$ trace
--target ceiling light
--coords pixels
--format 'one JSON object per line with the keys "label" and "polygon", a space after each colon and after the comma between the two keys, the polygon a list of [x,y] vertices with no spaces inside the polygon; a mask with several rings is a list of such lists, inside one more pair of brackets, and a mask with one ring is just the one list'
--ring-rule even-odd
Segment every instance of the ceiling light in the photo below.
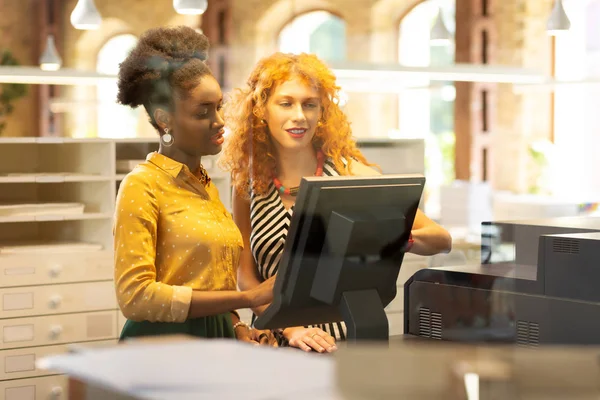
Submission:
{"label": "ceiling light", "polygon": [[102,22],[102,18],[97,9],[93,0],[79,0],[71,14],[70,19],[71,23],[76,29],[85,30],[93,30],[98,28]]}
{"label": "ceiling light", "polygon": [[450,44],[452,39],[452,35],[447,28],[444,22],[443,15],[441,6],[440,8],[439,6],[437,15],[433,26],[430,33],[430,44],[436,46],[445,46]]}
{"label": "ceiling light", "polygon": [[570,30],[570,21],[565,11],[561,0],[555,0],[553,8],[549,18],[547,22],[547,32],[551,35],[555,35]]}
{"label": "ceiling light", "polygon": [[173,6],[176,12],[180,14],[187,15],[198,15],[203,14],[206,10],[208,6],[208,0],[173,0]]}
{"label": "ceiling light", "polygon": [[47,40],[46,46],[39,60],[40,68],[46,71],[56,71],[60,69],[62,64],[62,60],[57,51],[53,35],[48,35]]}

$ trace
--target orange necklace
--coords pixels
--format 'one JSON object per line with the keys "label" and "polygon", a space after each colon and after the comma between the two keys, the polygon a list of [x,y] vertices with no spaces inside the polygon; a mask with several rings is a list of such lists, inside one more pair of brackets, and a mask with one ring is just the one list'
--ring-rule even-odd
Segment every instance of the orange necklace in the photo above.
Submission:
{"label": "orange necklace", "polygon": [[[280,194],[284,194],[294,196],[298,194],[299,187],[288,188],[284,187],[280,180],[277,177],[273,176],[273,183]],[[317,152],[317,166],[315,176],[323,176],[324,156],[323,152],[319,149]]]}

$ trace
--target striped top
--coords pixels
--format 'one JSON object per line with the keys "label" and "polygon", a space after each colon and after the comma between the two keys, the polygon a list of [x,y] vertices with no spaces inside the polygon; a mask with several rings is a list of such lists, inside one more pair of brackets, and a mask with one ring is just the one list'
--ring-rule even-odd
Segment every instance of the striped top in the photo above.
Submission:
{"label": "striped top", "polygon": [[[293,205],[291,209],[286,209],[275,186],[271,182],[268,192],[264,195],[252,193],[250,209],[251,230],[250,243],[252,253],[255,260],[261,277],[266,280],[277,273],[280,260],[282,256],[287,235],[293,211]],[[327,332],[337,340],[344,340],[346,331],[344,323],[335,323],[312,325]],[[323,175],[328,176],[340,176],[331,160],[326,160],[323,167]]]}

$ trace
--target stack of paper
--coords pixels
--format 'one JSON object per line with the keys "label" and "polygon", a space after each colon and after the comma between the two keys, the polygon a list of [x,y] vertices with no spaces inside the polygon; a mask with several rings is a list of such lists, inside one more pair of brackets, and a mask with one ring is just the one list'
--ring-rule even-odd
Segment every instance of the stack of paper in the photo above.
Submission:
{"label": "stack of paper", "polygon": [[78,353],[58,355],[42,359],[37,362],[37,367],[64,373],[87,383],[144,399],[178,400],[219,399],[339,399],[334,374],[335,364],[332,357],[283,348],[273,348],[250,345],[230,340],[196,340],[168,343],[135,343],[108,348],[90,349]]}

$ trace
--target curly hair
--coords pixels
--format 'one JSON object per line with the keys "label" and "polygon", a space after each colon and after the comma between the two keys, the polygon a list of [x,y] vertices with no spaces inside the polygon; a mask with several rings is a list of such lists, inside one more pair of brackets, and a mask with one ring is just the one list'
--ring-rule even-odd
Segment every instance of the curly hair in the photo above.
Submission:
{"label": "curly hair", "polygon": [[219,166],[232,173],[232,185],[241,196],[248,196],[251,191],[258,194],[266,194],[276,163],[274,147],[266,125],[263,120],[268,99],[277,86],[293,77],[298,77],[308,85],[314,86],[320,93],[322,109],[321,123],[317,128],[313,141],[313,147],[321,149],[326,157],[331,158],[337,170],[344,175],[349,174],[349,168],[353,160],[368,164],[354,142],[349,121],[339,106],[339,88],[334,73],[313,54],[292,54],[276,53],[259,61],[250,75],[246,88],[235,90],[224,105],[225,123],[230,132],[227,144],[219,160]]}
{"label": "curly hair", "polygon": [[150,29],[142,35],[134,48],[120,66],[118,77],[118,89],[117,102],[134,108],[143,105],[150,117],[150,122],[156,129],[160,131],[153,114],[156,108],[162,108],[168,111],[172,111],[174,106],[173,99],[175,94],[184,98],[198,83],[201,77],[212,74],[205,62],[208,58],[209,42],[206,36],[187,26],[163,27]]}

